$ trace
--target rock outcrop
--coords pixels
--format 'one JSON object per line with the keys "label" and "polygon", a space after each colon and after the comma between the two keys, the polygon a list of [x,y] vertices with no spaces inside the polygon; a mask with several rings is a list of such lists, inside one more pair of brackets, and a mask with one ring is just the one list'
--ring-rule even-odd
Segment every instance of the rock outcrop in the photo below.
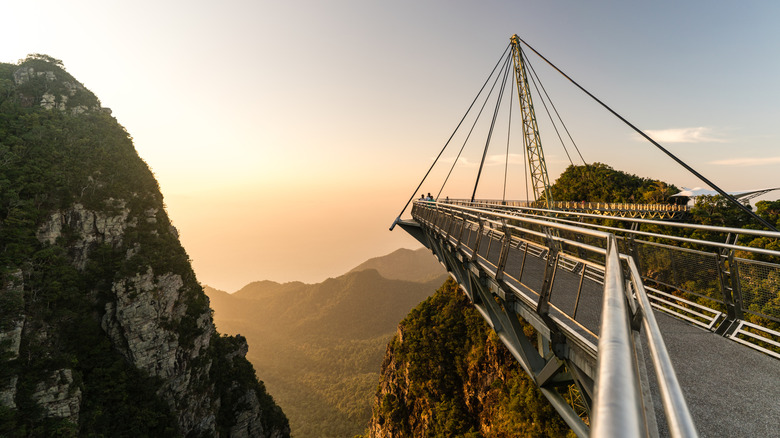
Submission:
{"label": "rock outcrop", "polygon": [[[23,284],[22,271],[18,269],[7,274],[0,290],[0,307],[4,315],[0,320],[0,360],[4,357],[10,360],[18,359],[20,350],[23,330],[25,325]],[[0,406],[16,407],[15,399],[18,377],[11,373],[0,373]]]}
{"label": "rock outcrop", "polygon": [[31,397],[34,402],[45,410],[47,416],[52,417],[61,418],[76,424],[78,423],[81,400],[82,394],[80,389],[73,379],[73,371],[70,369],[60,369],[55,371],[46,379],[37,384]]}
{"label": "rock outcrop", "polygon": [[243,338],[220,336],[215,329],[208,300],[195,277],[186,254],[165,211],[158,185],[145,163],[137,156],[128,133],[101,106],[96,97],[62,69],[60,62],[44,55],[34,55],[18,66],[0,64],[0,158],[0,437],[10,430],[36,429],[35,435],[61,434],[102,435],[279,437],[290,436],[287,419],[265,390],[245,356],[248,348]]}

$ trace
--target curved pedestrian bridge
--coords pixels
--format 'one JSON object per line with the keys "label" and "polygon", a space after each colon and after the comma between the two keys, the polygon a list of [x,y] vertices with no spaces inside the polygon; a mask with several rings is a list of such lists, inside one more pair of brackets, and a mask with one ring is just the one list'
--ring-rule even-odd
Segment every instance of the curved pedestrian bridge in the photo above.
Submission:
{"label": "curved pedestrian bridge", "polygon": [[[415,202],[412,210],[412,219],[395,222],[430,249],[444,265],[554,407],[579,436],[771,436],[777,433],[780,411],[780,315],[780,252],[738,245],[740,238],[780,239],[780,233],[702,226],[629,217],[604,219],[603,214],[580,211],[542,210],[488,201]],[[536,334],[529,338],[524,331],[524,323],[532,325]]]}

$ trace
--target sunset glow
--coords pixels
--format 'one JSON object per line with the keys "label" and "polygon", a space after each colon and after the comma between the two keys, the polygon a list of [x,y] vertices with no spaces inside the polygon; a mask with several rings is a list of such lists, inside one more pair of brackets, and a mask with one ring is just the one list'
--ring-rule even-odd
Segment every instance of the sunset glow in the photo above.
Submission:
{"label": "sunset glow", "polygon": [[[170,215],[201,283],[231,292],[254,280],[317,282],[343,273],[368,258],[419,245],[405,233],[387,230],[427,170],[515,32],[640,127],[655,133],[685,160],[726,189],[780,186],[777,156],[779,103],[780,35],[776,23],[780,5],[769,2],[658,2],[643,4],[563,2],[451,2],[271,1],[65,2],[50,0],[5,5],[3,15],[9,18],[0,31],[0,60],[13,63],[31,53],[45,53],[63,61],[66,69],[95,93],[134,139],[135,148],[157,176]],[[531,56],[553,97],[588,162],[601,162],[628,172],[690,187],[702,184],[647,145]],[[481,149],[467,150],[441,196],[469,197]],[[486,164],[492,169],[479,190],[486,197],[500,197],[505,144],[492,149]],[[522,149],[513,149],[510,156],[510,198],[525,198]],[[551,131],[545,150],[552,181],[570,163]],[[435,171],[420,191],[437,193],[449,166]],[[441,160],[452,164],[458,145]]]}

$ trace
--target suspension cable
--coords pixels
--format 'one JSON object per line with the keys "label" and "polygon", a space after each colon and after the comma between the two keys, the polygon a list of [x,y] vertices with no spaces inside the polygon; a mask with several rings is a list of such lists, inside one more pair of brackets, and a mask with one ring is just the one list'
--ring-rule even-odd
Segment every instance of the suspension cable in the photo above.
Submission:
{"label": "suspension cable", "polygon": [[[506,153],[505,160],[505,168],[504,177],[502,198],[502,202],[506,202],[506,192],[508,171],[508,167],[510,144],[511,133],[512,117],[512,109],[513,105],[508,105],[509,111],[508,110],[507,133]],[[509,95],[512,96],[514,95],[515,80],[510,85]]]}
{"label": "suspension cable", "polygon": [[[454,169],[475,127],[478,122],[487,103],[492,94],[499,77],[500,77],[501,73],[505,67],[502,67],[488,92],[484,101],[457,155],[436,197],[437,201],[440,196]],[[509,55],[507,55],[507,59],[509,59]]]}
{"label": "suspension cable", "polygon": [[390,229],[392,231],[403,213],[415,197],[417,192],[424,182],[447,147],[462,123],[465,119],[492,76],[496,69],[499,65],[507,52],[511,48],[511,43],[507,45],[507,46],[485,82],[475,97],[471,104],[451,135],[422,179],[401,211],[396,219],[391,226]]}
{"label": "suspension cable", "polygon": [[477,189],[491,139],[497,117],[508,77],[509,70],[509,61],[511,57],[508,56],[503,70],[497,77],[503,74],[503,78],[497,99],[494,111],[485,146],[478,171],[473,193],[472,192],[471,202],[474,202]]}
{"label": "suspension cable", "polygon": [[676,162],[724,197],[772,231],[778,231],[774,226],[759,216],[749,208],[737,200],[669,151],[641,130],[620,115],[611,108],[585,89],[522,39],[518,37],[519,40],[548,64],[590,97],[639,134]]}

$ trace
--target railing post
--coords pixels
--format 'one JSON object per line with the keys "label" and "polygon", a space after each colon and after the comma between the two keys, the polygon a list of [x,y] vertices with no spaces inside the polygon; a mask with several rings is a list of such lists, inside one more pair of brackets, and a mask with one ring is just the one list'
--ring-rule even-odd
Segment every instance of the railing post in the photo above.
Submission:
{"label": "railing post", "polygon": [[497,264],[496,279],[498,282],[502,282],[504,275],[504,271],[506,264],[511,243],[511,231],[507,224],[506,220],[504,218],[502,229],[504,235],[503,238],[502,246],[498,262]]}
{"label": "railing post", "polygon": [[471,261],[475,261],[478,257],[478,253],[482,238],[484,227],[484,223],[481,217],[478,218],[479,224],[475,244],[471,258]]}
{"label": "railing post", "polygon": [[628,234],[627,241],[627,248],[630,255],[633,259],[640,273],[642,272],[639,254],[635,239],[635,231],[638,231],[639,227],[639,222],[632,222],[630,230]]}
{"label": "railing post", "polygon": [[462,241],[463,234],[466,226],[466,222],[465,214],[462,213],[462,217],[459,218],[460,222],[459,223],[459,231],[457,241],[456,248],[460,248]]}
{"label": "railing post", "polygon": [[[719,274],[719,281],[727,312],[726,318],[716,329],[715,333],[725,336],[729,335],[736,327],[734,322],[743,319],[741,293],[738,275],[736,271],[736,264],[734,260],[734,249],[722,248],[717,257],[717,266]],[[739,235],[729,233],[726,240],[726,244],[732,244],[736,245]]]}
{"label": "railing post", "polygon": [[448,245],[452,243],[450,241],[451,235],[451,231],[454,222],[452,213],[451,211],[447,213],[446,220],[446,231],[445,229],[446,237],[446,241]]}
{"label": "railing post", "polygon": [[545,232],[547,236],[547,242],[548,252],[543,281],[539,295],[539,301],[537,304],[537,313],[544,318],[546,318],[549,311],[549,302],[552,290],[554,273],[557,266],[557,262],[558,250],[557,243],[554,239],[549,228],[545,228]]}

